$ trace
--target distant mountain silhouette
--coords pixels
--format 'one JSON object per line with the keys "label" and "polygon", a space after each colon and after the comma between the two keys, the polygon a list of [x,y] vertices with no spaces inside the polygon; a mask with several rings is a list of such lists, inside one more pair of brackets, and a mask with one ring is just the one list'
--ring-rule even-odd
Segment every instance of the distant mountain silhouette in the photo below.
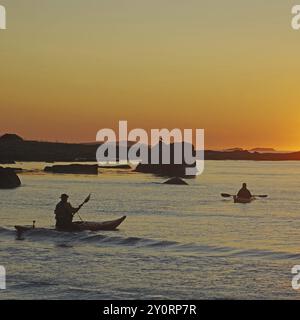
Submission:
{"label": "distant mountain silhouette", "polygon": [[276,152],[276,150],[272,148],[261,148],[257,147],[259,148],[254,148],[249,150],[249,151],[256,152]]}
{"label": "distant mountain silhouette", "polygon": [[206,150],[205,153],[205,159],[208,160],[243,160],[266,161],[286,161],[295,160],[299,161],[300,159],[300,152],[273,153],[273,152],[264,153],[256,152],[250,152],[246,150],[229,152],[219,151]]}
{"label": "distant mountain silhouette", "polygon": [[9,134],[7,133],[5,134],[0,137],[0,141],[9,142],[22,142],[23,140],[23,138],[16,134]]}
{"label": "distant mountain silhouette", "polygon": [[223,151],[226,152],[240,151],[244,151],[244,149],[242,148],[237,147],[235,148],[224,149]]}

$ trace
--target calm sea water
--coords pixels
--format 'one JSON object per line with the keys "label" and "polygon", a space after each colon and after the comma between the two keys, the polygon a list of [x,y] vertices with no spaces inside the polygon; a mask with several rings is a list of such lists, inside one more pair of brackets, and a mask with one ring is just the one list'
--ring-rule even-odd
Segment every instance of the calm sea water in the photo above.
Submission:
{"label": "calm sea water", "polygon": [[[172,186],[160,184],[164,179],[142,174],[124,171],[106,170],[97,177],[35,173],[20,174],[24,186],[15,190],[0,190],[0,264],[7,268],[7,290],[0,290],[0,299],[247,299],[300,298],[300,293],[291,288],[291,268],[300,262],[300,162],[261,162],[207,161],[204,175],[189,181],[190,186]],[[49,227],[54,225],[53,210],[60,194],[65,192],[71,195],[70,201],[75,205],[79,204],[88,193],[92,193],[92,200],[79,212],[85,220],[102,221],[127,215],[127,219],[120,227],[119,231],[106,232],[59,233],[55,231],[29,232],[22,241],[16,239],[13,225],[18,224],[30,224],[35,219],[38,227]],[[267,193],[270,197],[245,205],[220,198],[220,192],[235,193],[244,180],[254,193]],[[16,166],[42,168],[44,164],[18,164]]]}

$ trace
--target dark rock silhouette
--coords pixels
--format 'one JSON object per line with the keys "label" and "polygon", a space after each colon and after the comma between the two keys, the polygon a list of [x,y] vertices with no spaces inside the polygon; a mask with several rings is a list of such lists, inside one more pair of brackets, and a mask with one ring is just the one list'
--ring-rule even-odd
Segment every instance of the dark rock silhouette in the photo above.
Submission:
{"label": "dark rock silhouette", "polygon": [[[30,141],[24,140],[16,135],[5,135],[0,138],[0,162],[11,163],[14,161],[36,161],[52,163],[57,162],[96,162],[96,152],[98,148],[102,143],[101,142],[93,143],[68,143],[50,142]],[[119,145],[117,145],[117,162],[119,158]],[[132,143],[128,145],[128,149]]]}
{"label": "dark rock silhouette", "polygon": [[71,164],[69,165],[60,165],[48,166],[44,168],[44,171],[47,172],[65,174],[90,174],[97,175],[98,173],[98,165],[94,165],[76,164]]}
{"label": "dark rock silhouette", "polygon": [[[191,178],[196,177],[191,175],[189,176],[186,175],[186,168],[194,168],[196,164],[195,163],[191,164],[187,164],[184,156],[184,152],[185,148],[189,148],[192,152],[192,155],[195,156],[195,151],[193,146],[189,144],[184,142],[180,143],[171,143],[169,146],[160,141],[160,143],[156,145],[149,149],[148,158],[148,164],[141,163],[136,167],[135,171],[145,173],[150,173],[161,176],[170,177],[182,177]],[[167,148],[165,147],[169,147],[170,153],[170,159],[169,164],[164,163],[162,153],[163,148]],[[159,153],[159,157],[158,164],[151,164],[151,152],[155,152]],[[181,164],[175,164],[175,151],[177,147],[181,152],[180,160]]]}
{"label": "dark rock silhouette", "polygon": [[125,165],[101,165],[97,166],[100,168],[107,169],[132,169],[130,165],[129,165],[123,164]]}
{"label": "dark rock silhouette", "polygon": [[99,145],[100,144],[85,144],[44,142],[21,140],[17,138],[13,139],[5,135],[0,138],[0,161],[2,162],[23,161],[59,162],[76,162],[79,157],[81,161],[96,161],[96,151]]}
{"label": "dark rock silhouette", "polygon": [[0,164],[15,164],[15,161],[13,160],[0,159]]}
{"label": "dark rock silhouette", "polygon": [[188,183],[179,177],[174,177],[164,182],[164,184],[180,185],[188,185]]}
{"label": "dark rock silhouette", "polygon": [[14,171],[16,173],[21,173],[25,171],[23,168],[16,168],[12,167],[14,168],[10,167],[0,167],[0,168],[7,169]]}
{"label": "dark rock silhouette", "polygon": [[0,189],[13,189],[19,187],[21,184],[21,182],[19,178],[15,172],[14,169],[8,168],[4,168],[0,167]]}
{"label": "dark rock silhouette", "polygon": [[0,137],[0,141],[3,142],[22,142],[24,141],[22,137],[21,137],[16,134],[9,134],[7,133],[5,134]]}
{"label": "dark rock silhouette", "polygon": [[[176,176],[181,177],[186,177],[186,169],[185,165],[173,164],[139,164],[134,171],[144,173],[149,173],[164,177],[172,177]],[[188,177],[192,177],[194,176],[190,176]]]}

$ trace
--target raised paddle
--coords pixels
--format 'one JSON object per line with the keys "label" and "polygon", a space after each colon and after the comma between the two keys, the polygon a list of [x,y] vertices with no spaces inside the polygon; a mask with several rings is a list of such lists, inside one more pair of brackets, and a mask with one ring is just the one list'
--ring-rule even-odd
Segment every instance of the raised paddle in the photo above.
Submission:
{"label": "raised paddle", "polygon": [[[233,197],[236,195],[233,195],[225,193],[221,193],[221,196],[225,198]],[[253,195],[253,197],[265,198],[269,196],[267,195]]]}
{"label": "raised paddle", "polygon": [[73,215],[75,215],[77,213],[81,221],[83,222],[83,220],[79,214],[78,212],[85,203],[89,202],[90,198],[91,198],[91,194],[88,195],[88,196],[79,207],[78,211]]}

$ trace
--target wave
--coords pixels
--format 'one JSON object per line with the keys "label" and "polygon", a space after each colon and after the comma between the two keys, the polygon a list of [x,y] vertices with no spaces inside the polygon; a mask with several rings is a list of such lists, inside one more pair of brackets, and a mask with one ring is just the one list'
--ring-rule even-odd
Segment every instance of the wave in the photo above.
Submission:
{"label": "wave", "polygon": [[10,235],[15,234],[15,233],[14,229],[2,227],[0,227],[0,235]]}
{"label": "wave", "polygon": [[[79,233],[73,232],[60,232],[55,230],[40,228],[36,228],[38,229],[26,231],[19,240],[47,242],[53,242],[57,247],[66,248],[71,248],[78,245],[114,246],[128,246],[137,248],[166,250],[181,253],[187,255],[203,255],[206,257],[216,257],[225,258],[229,257],[236,258],[240,257],[279,260],[300,260],[300,253],[296,253],[261,249],[251,249],[234,247],[203,245],[196,243],[181,243],[176,241],[172,241],[139,237],[128,237],[121,235],[113,235],[114,232],[98,232],[84,231]],[[0,236],[3,236],[16,239],[16,233],[14,229],[10,228],[0,227]]]}
{"label": "wave", "polygon": [[178,245],[179,243],[174,241],[158,240],[146,238],[138,237],[131,237],[115,236],[99,234],[96,234],[92,235],[86,235],[80,238],[80,242],[95,243],[113,245],[131,246],[138,247],[162,247]]}

